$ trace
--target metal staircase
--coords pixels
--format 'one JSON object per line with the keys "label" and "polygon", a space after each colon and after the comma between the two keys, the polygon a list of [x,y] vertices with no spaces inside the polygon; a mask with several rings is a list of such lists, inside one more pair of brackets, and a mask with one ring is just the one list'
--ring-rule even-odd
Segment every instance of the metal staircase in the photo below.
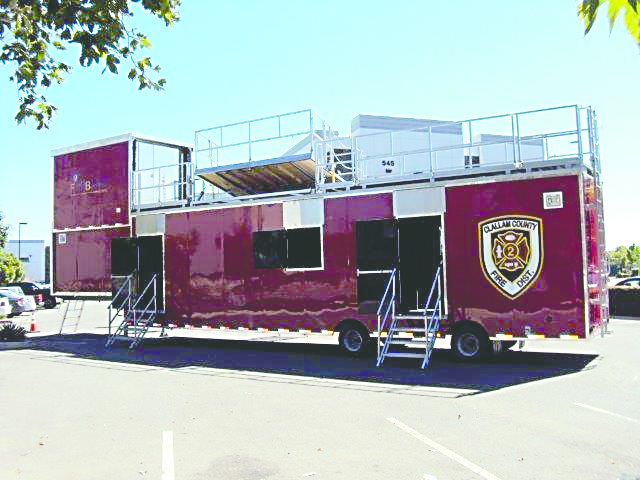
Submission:
{"label": "metal staircase", "polygon": [[[109,336],[105,345],[107,348],[113,345],[116,340],[123,340],[130,343],[129,349],[133,349],[140,345],[145,335],[153,324],[158,315],[156,281],[158,275],[154,275],[140,294],[136,296],[133,287],[133,275],[129,276],[114,296],[109,306]],[[111,325],[119,315],[122,315],[122,321],[113,333],[111,333]],[[112,313],[115,307],[115,314]]]}
{"label": "metal staircase", "polygon": [[[407,315],[396,314],[396,268],[392,271],[377,312],[379,337],[378,342],[377,367],[382,366],[386,357],[422,358],[421,369],[426,368],[429,363],[442,316],[441,265],[437,269],[427,300],[423,308],[412,312]],[[419,345],[420,349],[424,348],[424,352],[390,351],[393,345],[400,345],[404,347]],[[412,338],[401,337],[404,332],[412,334],[416,333],[425,335],[419,344]],[[388,336],[382,346],[380,339],[385,330]],[[416,321],[420,321],[419,326],[410,325]]]}
{"label": "metal staircase", "polygon": [[75,298],[66,301],[64,307],[59,331],[59,335],[63,335],[63,331],[66,327],[66,333],[75,333],[79,325],[84,307],[85,301],[84,299],[75,297]]}

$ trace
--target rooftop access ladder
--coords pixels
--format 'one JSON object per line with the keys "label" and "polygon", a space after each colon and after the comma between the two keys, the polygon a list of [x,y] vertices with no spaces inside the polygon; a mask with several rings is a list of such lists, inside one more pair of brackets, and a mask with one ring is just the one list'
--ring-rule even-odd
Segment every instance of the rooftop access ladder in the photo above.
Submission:
{"label": "rooftop access ladder", "polygon": [[[109,336],[105,345],[107,348],[113,345],[117,339],[130,342],[129,349],[133,349],[140,345],[145,335],[153,324],[158,314],[157,306],[156,273],[151,279],[140,294],[136,296],[133,290],[133,273],[126,280],[114,296],[109,306]],[[111,334],[111,323],[122,313],[122,320],[115,331]],[[117,311],[112,315],[114,307]]]}
{"label": "rooftop access ladder", "polygon": [[599,318],[601,322],[601,335],[603,336],[609,332],[609,305],[607,288],[608,284],[609,267],[606,253],[603,193],[601,178],[600,151],[599,139],[597,121],[595,112],[590,107],[587,112],[589,143],[589,150],[591,157],[591,161],[594,180],[595,197],[594,201],[596,230],[596,247],[598,250],[597,258],[599,259],[598,272],[598,292],[597,301]]}
{"label": "rooftop access ladder", "polygon": [[[421,369],[426,368],[429,364],[434,346],[442,315],[441,264],[436,271],[428,297],[423,308],[408,315],[396,314],[396,281],[397,269],[392,270],[388,283],[379,305],[377,313],[378,321],[378,340],[377,367],[382,366],[386,357],[422,358]],[[402,332],[413,333],[424,333],[424,352],[408,352],[390,351],[393,345],[417,345],[413,339],[399,338]],[[406,324],[411,321],[422,320],[424,326],[416,327]],[[387,332],[386,340],[381,346],[381,339],[383,331]]]}

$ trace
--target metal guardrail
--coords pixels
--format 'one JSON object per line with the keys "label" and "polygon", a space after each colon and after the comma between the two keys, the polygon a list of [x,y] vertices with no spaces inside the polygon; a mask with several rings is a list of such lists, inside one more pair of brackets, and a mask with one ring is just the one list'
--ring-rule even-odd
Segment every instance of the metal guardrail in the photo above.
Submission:
{"label": "metal guardrail", "polygon": [[[243,164],[301,153],[310,153],[316,166],[315,190],[320,191],[344,187],[363,186],[406,181],[431,180],[471,175],[493,175],[501,172],[524,171],[552,166],[585,166],[595,172],[600,172],[598,130],[595,112],[589,107],[565,106],[451,122],[423,120],[425,126],[409,130],[396,130],[341,137],[325,121],[310,110],[303,110],[200,130],[196,132],[193,158],[179,156],[181,163],[134,170],[131,177],[133,209],[235,201],[239,200],[200,178],[194,178],[194,172],[199,168]],[[248,194],[241,199],[253,198]]]}

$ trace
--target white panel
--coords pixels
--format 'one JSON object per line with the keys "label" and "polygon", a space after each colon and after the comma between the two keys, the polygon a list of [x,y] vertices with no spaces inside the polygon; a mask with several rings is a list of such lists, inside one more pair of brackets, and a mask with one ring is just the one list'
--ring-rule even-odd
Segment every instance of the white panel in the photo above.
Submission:
{"label": "white panel", "polygon": [[324,223],[324,204],[323,199],[307,199],[301,200],[283,202],[283,225],[285,229],[310,227],[317,226],[322,226]]}
{"label": "white panel", "polygon": [[425,188],[406,190],[401,190],[393,192],[393,201],[394,215],[396,218],[440,214],[446,212],[444,189],[443,187],[435,187],[431,188]]}
{"label": "white panel", "polygon": [[152,214],[150,215],[141,215],[136,217],[136,235],[150,235],[163,234],[165,231],[165,214]]}

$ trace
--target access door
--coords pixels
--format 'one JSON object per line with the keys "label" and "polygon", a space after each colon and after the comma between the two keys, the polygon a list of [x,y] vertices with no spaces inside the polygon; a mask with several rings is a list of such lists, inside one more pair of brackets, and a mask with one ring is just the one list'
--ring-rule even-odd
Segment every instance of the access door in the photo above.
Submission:
{"label": "access door", "polygon": [[399,312],[406,313],[423,308],[442,258],[441,249],[441,216],[423,216],[397,219],[366,221],[356,222],[357,254],[357,293],[360,313],[375,313],[385,289],[392,269],[396,268],[396,301]]}
{"label": "access door", "polygon": [[396,220],[398,241],[398,262],[399,308],[402,313],[406,313],[424,308],[430,290],[438,267],[442,261],[441,246],[441,216],[424,216],[420,217],[404,218]]}
{"label": "access door", "polygon": [[[112,288],[114,296],[126,277],[133,274],[133,290],[136,296],[141,294],[155,274],[157,276],[155,294],[156,292],[157,309],[164,309],[163,248],[163,238],[161,235],[143,236],[135,238],[113,238],[111,245]],[[139,305],[146,306],[153,294],[153,286],[150,286]]]}

